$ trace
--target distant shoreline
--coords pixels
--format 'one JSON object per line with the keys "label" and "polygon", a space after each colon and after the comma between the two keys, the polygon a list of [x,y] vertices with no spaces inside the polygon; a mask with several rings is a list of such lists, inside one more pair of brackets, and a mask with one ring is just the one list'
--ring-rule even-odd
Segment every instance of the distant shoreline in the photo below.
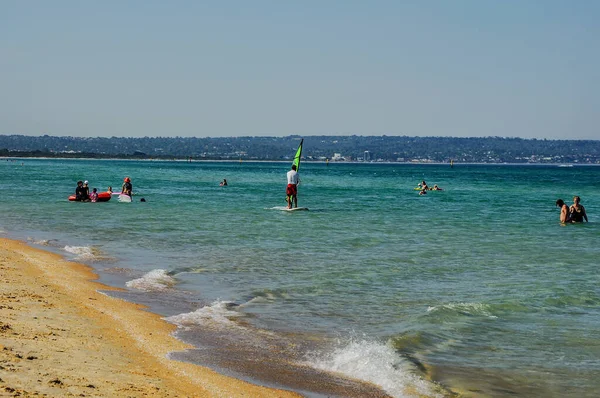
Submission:
{"label": "distant shoreline", "polygon": [[[303,159],[310,161],[387,162],[396,163],[483,163],[517,163],[600,164],[600,140],[556,140],[495,137],[420,137],[398,136],[308,136],[304,137]],[[105,138],[95,137],[83,138],[73,137],[0,135],[0,156],[7,157],[90,158],[149,159],[167,159],[229,161],[278,161],[292,159],[302,136],[270,137],[145,137],[130,138],[116,137]]]}
{"label": "distant shoreline", "polygon": [[[30,156],[24,157],[4,156],[0,156],[0,159],[3,159],[16,161],[25,159],[46,160],[87,160],[110,161],[134,161],[157,162],[168,162],[197,163],[201,162],[208,163],[286,163],[290,163],[292,160],[270,160],[244,159],[240,160],[228,159],[194,159],[190,160],[182,158],[175,158],[171,159],[161,158],[130,158],[108,157],[104,158],[86,157],[48,157]],[[600,166],[598,163],[549,163],[541,162],[535,163],[531,162],[513,163],[458,162],[454,161],[454,166],[468,165],[513,166],[554,166],[561,167]],[[309,160],[303,159],[302,163],[323,164],[359,164],[372,165],[379,164],[402,165],[446,165],[450,166],[450,162],[415,162],[411,161],[405,162],[381,161],[372,161],[368,162],[362,161],[335,161]]]}

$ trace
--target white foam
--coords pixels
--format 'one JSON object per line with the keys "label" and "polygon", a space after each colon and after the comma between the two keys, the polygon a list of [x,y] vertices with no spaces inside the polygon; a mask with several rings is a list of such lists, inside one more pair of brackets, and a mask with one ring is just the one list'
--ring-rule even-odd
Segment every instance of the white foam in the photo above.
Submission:
{"label": "white foam", "polygon": [[66,252],[76,255],[75,260],[85,260],[89,261],[98,260],[102,258],[99,250],[90,246],[68,246],[63,247]]}
{"label": "white foam", "polygon": [[189,313],[185,313],[165,318],[165,320],[183,328],[195,325],[200,325],[213,324],[230,326],[235,324],[229,319],[231,318],[243,316],[238,312],[228,309],[232,306],[232,302],[217,300],[209,306],[206,306]]}
{"label": "white foam", "polygon": [[32,243],[36,245],[43,246],[50,246],[50,241],[52,240],[41,239],[43,240],[32,240]]}
{"label": "white foam", "polygon": [[161,269],[157,269],[149,272],[144,275],[140,278],[136,279],[126,282],[127,287],[139,290],[146,291],[161,291],[172,288],[176,284],[176,280],[167,274],[167,271]]}
{"label": "white foam", "polygon": [[310,353],[306,365],[322,370],[340,373],[353,378],[373,383],[381,388],[390,395],[394,397],[415,397],[419,396],[438,397],[443,397],[434,391],[434,384],[423,379],[414,373],[413,365],[396,353],[393,348],[385,344],[364,340],[360,341],[352,341],[335,349],[331,353],[325,354]]}
{"label": "white foam", "polygon": [[494,319],[498,318],[489,311],[489,306],[485,304],[481,303],[449,303],[437,306],[432,306],[428,307],[427,312],[430,313],[434,313],[438,311],[447,310],[463,314],[475,316],[484,316]]}

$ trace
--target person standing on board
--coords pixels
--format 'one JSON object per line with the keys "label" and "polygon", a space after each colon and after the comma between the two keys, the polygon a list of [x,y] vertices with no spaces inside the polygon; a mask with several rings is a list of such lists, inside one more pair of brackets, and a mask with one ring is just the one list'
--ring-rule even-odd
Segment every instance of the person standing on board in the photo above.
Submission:
{"label": "person standing on board", "polygon": [[588,219],[584,206],[580,204],[580,200],[581,200],[579,196],[574,196],[573,200],[574,204],[570,206],[569,210],[571,218],[571,222],[581,222],[585,219],[586,222],[589,222]]}
{"label": "person standing on board", "polygon": [[127,195],[131,197],[132,195],[132,185],[129,177],[125,177],[124,180],[124,184],[123,182],[121,194],[123,194]]}
{"label": "person standing on board", "polygon": [[296,170],[296,165],[292,165],[291,170],[287,172],[287,180],[288,184],[286,190],[286,200],[288,204],[288,208],[291,209],[292,207],[292,203],[294,203],[294,207],[297,207],[297,186],[300,182],[298,174]]}
{"label": "person standing on board", "polygon": [[556,206],[560,207],[561,211],[559,219],[561,223],[564,223],[571,222],[570,215],[569,207],[566,205],[562,199],[558,199],[556,202]]}

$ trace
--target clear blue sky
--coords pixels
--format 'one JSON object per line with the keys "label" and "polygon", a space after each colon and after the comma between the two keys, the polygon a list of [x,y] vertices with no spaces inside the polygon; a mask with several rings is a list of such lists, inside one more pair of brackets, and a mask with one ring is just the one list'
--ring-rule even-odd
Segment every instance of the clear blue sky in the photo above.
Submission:
{"label": "clear blue sky", "polygon": [[99,136],[193,136],[380,135],[480,137],[489,136],[560,139],[600,139],[600,0],[511,0],[383,1],[325,0],[165,1],[55,1],[0,0],[0,134]]}

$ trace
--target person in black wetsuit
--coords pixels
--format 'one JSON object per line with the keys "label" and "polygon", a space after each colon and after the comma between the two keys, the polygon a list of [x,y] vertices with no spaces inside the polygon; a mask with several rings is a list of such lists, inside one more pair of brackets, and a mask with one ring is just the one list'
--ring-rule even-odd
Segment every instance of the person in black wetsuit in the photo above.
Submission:
{"label": "person in black wetsuit", "polygon": [[88,189],[85,188],[82,181],[81,180],[77,182],[77,187],[75,191],[76,200],[79,201],[89,201]]}
{"label": "person in black wetsuit", "polygon": [[571,217],[571,222],[582,222],[584,221],[588,222],[588,218],[584,206],[580,204],[580,200],[581,200],[579,196],[574,196],[573,200],[574,204],[570,206],[570,209],[569,209]]}

